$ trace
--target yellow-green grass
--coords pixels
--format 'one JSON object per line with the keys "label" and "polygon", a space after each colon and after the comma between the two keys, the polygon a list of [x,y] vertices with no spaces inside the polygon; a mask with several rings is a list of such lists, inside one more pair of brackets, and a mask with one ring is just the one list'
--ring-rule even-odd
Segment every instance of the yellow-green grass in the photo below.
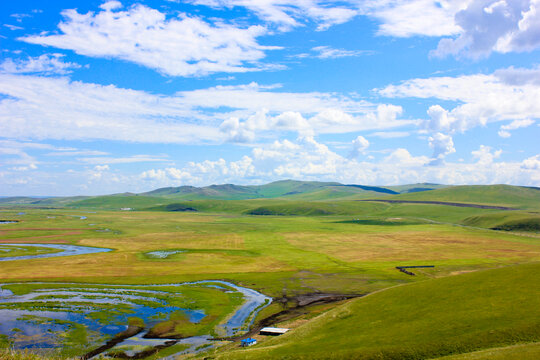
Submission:
{"label": "yellow-green grass", "polygon": [[[158,283],[205,279],[225,279],[251,286],[273,296],[318,291],[365,293],[392,285],[460,271],[540,260],[540,247],[537,240],[533,238],[485,230],[471,229],[446,224],[424,223],[414,220],[423,207],[415,206],[417,210],[411,220],[403,223],[412,225],[385,226],[389,213],[382,217],[366,217],[381,220],[350,224],[351,217],[255,216],[224,214],[101,211],[94,213],[65,210],[28,210],[20,223],[7,225],[0,229],[0,242],[63,242],[82,245],[112,248],[113,252],[47,259],[38,259],[3,262],[0,271],[1,281],[61,281],[127,283]],[[415,278],[396,271],[395,265],[436,265],[436,269],[419,271]],[[143,255],[152,250],[183,249],[187,251],[165,260],[151,259]],[[76,216],[87,216],[87,220],[81,220]],[[401,212],[406,206],[396,206]]]}
{"label": "yellow-green grass", "polygon": [[0,251],[0,258],[7,257],[25,256],[29,256],[56,253],[64,250],[59,249],[55,249],[46,247],[30,246],[5,246],[0,243],[0,249],[4,249],[9,251]]}
{"label": "yellow-green grass", "polygon": [[483,350],[463,354],[447,356],[435,359],[438,360],[535,360],[540,359],[540,342],[536,342],[532,343],[527,343]]}
{"label": "yellow-green grass", "polygon": [[425,359],[495,347],[540,340],[540,263],[531,263],[481,271],[455,276],[433,279],[388,289],[349,302],[323,314],[280,337],[268,339],[253,347],[212,354],[214,359]]}
{"label": "yellow-green grass", "polygon": [[[17,224],[5,224],[0,227],[0,243],[66,243],[111,248],[111,252],[75,256],[1,262],[0,279],[1,283],[40,281],[110,284],[145,284],[168,283],[208,279],[222,279],[255,289],[274,297],[288,296],[318,291],[353,294],[364,294],[397,285],[471,271],[540,260],[540,245],[537,238],[504,232],[458,226],[463,219],[477,215],[497,213],[497,211],[436,205],[366,203],[349,201],[335,205],[355,215],[307,216],[250,216],[242,213],[265,203],[259,199],[220,205],[216,202],[205,201],[208,206],[217,206],[218,213],[165,212],[149,211],[87,211],[68,209],[27,209]],[[147,258],[144,254],[152,251],[178,249],[186,251],[164,260]],[[415,277],[398,272],[394,267],[403,265],[436,265],[433,269],[417,269]],[[181,318],[171,320],[166,331],[191,332]],[[297,207],[299,202],[271,200],[272,204],[286,208]],[[207,313],[222,314],[219,303],[208,303]],[[282,305],[274,305],[262,314],[266,316],[282,309]],[[13,218],[20,209],[3,210],[3,216]]]}
{"label": "yellow-green grass", "polygon": [[76,358],[70,358],[55,354],[48,354],[44,353],[40,354],[35,352],[27,351],[29,350],[24,350],[4,349],[0,348],[0,359],[5,360],[73,360]]}

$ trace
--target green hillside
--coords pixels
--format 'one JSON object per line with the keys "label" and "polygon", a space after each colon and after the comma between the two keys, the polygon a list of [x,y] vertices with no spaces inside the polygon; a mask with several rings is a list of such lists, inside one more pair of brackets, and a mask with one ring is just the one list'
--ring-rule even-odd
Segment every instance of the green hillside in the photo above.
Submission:
{"label": "green hillside", "polygon": [[540,214],[518,211],[520,212],[514,211],[510,212],[502,212],[487,214],[477,215],[469,217],[463,220],[463,225],[487,228],[496,230],[515,231],[540,232]]}
{"label": "green hillside", "polygon": [[415,184],[411,184],[394,186],[387,186],[387,188],[397,192],[400,193],[414,193],[418,192],[434,190],[449,187],[449,185],[436,184],[430,183],[419,183]]}
{"label": "green hillside", "polygon": [[540,341],[540,263],[532,263],[433,279],[392,288],[350,301],[277,338],[266,339],[259,344],[247,349],[233,349],[229,352],[213,354],[216,359],[424,359],[525,342]]}
{"label": "green hillside", "polygon": [[122,208],[130,208],[136,210],[143,208],[165,204],[171,201],[164,198],[147,196],[143,196],[132,194],[127,195],[123,194],[121,195],[113,195],[92,197],[79,201],[72,202],[66,205],[72,208],[84,208],[110,210],[119,210]]}
{"label": "green hillside", "polygon": [[540,342],[536,342],[534,343],[527,343],[495,348],[468,353],[437,358],[436,360],[536,360],[540,358]]}
{"label": "green hillside", "polygon": [[396,195],[391,199],[400,200],[437,201],[458,202],[513,207],[517,207],[523,209],[540,209],[540,189],[506,185],[469,185],[465,186],[454,186],[430,191],[413,193]]}
{"label": "green hillside", "polygon": [[[157,196],[174,198],[178,200],[192,200],[209,199],[232,200],[272,198],[286,198],[302,200],[329,200],[341,198],[363,198],[370,194],[371,196],[383,194],[398,194],[395,190],[384,187],[357,185],[346,185],[335,182],[325,182],[285,180],[273,182],[268,184],[255,186],[242,186],[230,184],[218,185],[214,185],[203,187],[184,186],[163,188],[140,194],[146,196]],[[367,195],[363,196],[358,197],[358,195]]]}

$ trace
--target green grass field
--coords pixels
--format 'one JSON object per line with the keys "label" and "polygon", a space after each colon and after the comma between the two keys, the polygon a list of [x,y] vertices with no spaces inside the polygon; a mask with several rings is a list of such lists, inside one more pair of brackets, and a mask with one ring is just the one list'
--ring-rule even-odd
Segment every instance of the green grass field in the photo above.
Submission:
{"label": "green grass field", "polygon": [[[147,195],[129,194],[68,200],[48,200],[49,208],[38,208],[37,204],[19,205],[8,204],[0,210],[0,218],[20,220],[16,223],[0,225],[0,243],[30,243],[70,244],[109,248],[114,251],[76,256],[0,262],[0,283],[65,282],[104,284],[164,284],[207,279],[228,281],[257,290],[277,300],[262,311],[257,320],[295,306],[294,297],[302,294],[323,293],[358,295],[374,294],[347,302],[308,307],[285,324],[295,330],[286,336],[263,341],[253,349],[236,351],[237,343],[219,349],[213,356],[225,358],[299,358],[336,357],[432,358],[515,344],[521,341],[538,341],[539,312],[538,299],[540,240],[537,224],[540,205],[537,189],[500,186],[474,187],[441,187],[437,190],[414,192],[423,184],[393,189],[412,193],[396,195],[385,193],[386,187],[373,190],[342,187],[332,184],[284,182],[261,188],[211,187],[197,193],[200,198],[188,201],[173,188]],[[461,202],[518,207],[520,212],[429,204],[385,203],[354,200],[367,198],[380,198]],[[189,323],[177,316],[161,327],[169,334],[193,333]],[[432,265],[436,267],[415,270],[415,277],[399,272],[395,266]],[[220,302],[207,302],[207,313],[223,314]],[[233,200],[208,199],[208,193],[223,197],[230,189]],[[147,255],[157,251],[179,251],[164,258]],[[245,199],[256,190],[257,194],[269,198]],[[343,191],[356,193],[342,201]],[[120,211],[125,206],[136,211]]]}
{"label": "green grass field", "polygon": [[540,263],[510,266],[448,277],[434,279],[392,288],[344,304],[279,337],[266,339],[258,345],[245,349],[238,349],[222,354],[215,354],[216,359],[361,359],[424,359],[529,341],[538,341],[540,337]]}

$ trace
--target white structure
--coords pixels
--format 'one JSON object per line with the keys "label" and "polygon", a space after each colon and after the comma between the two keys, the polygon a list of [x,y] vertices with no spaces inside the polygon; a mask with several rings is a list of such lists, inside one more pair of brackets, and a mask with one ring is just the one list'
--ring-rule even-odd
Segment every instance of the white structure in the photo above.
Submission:
{"label": "white structure", "polygon": [[290,330],[286,328],[267,327],[260,329],[260,335],[269,335],[274,336],[281,335]]}

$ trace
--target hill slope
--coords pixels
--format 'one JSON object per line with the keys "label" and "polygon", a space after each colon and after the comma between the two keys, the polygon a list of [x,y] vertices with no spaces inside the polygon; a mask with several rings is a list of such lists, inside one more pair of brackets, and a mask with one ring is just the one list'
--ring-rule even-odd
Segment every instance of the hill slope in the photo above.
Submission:
{"label": "hill slope", "polygon": [[275,359],[280,358],[311,359],[422,359],[460,353],[521,342],[540,340],[540,282],[538,278],[540,264],[534,263],[489,270],[430,280],[392,288],[361,298],[353,300],[326,313],[282,336],[268,340],[251,348],[216,355],[215,359]]}
{"label": "hill slope", "polygon": [[515,207],[523,209],[540,209],[540,188],[535,188],[505,185],[467,185],[465,186],[455,186],[429,191],[404,194],[393,196],[392,199],[399,200],[438,201],[457,202]]}

